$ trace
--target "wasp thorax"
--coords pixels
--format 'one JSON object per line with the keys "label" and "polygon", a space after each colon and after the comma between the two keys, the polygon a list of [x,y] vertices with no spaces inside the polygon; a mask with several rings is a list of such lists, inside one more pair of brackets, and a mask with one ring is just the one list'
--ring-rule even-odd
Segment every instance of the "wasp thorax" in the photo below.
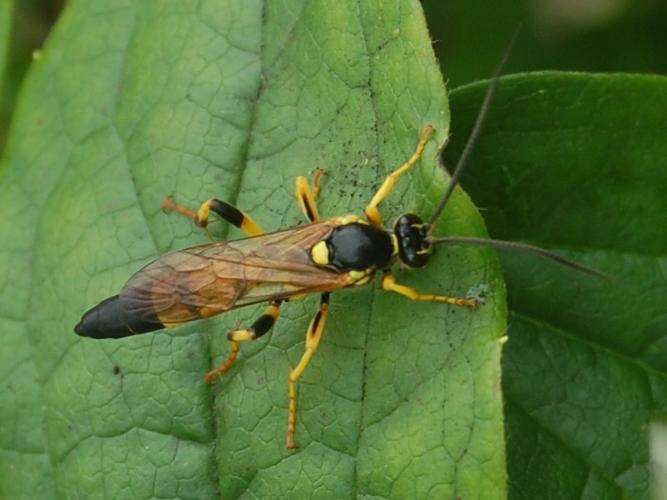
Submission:
{"label": "wasp thorax", "polygon": [[[326,250],[328,265],[340,270],[365,270],[370,268],[383,269],[390,263],[392,255],[391,237],[385,230],[366,223],[354,222],[340,226],[333,230],[326,242]],[[324,254],[323,249],[318,248],[319,242],[313,249],[312,257],[316,259],[318,254]]]}
{"label": "wasp thorax", "polygon": [[398,241],[399,258],[405,264],[411,267],[423,267],[427,262],[431,249],[431,245],[426,241],[427,231],[427,226],[417,215],[411,214],[404,214],[398,218],[394,226],[394,232]]}

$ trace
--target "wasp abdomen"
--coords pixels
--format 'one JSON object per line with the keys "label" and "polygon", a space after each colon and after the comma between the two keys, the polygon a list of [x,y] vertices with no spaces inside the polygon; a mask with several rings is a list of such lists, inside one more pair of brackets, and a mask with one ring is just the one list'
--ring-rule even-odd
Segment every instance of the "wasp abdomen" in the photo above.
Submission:
{"label": "wasp abdomen", "polygon": [[151,318],[139,317],[128,311],[119,295],[115,295],[101,302],[86,312],[74,329],[77,334],[81,336],[95,338],[119,338],[152,331],[164,328],[164,326],[157,317]]}

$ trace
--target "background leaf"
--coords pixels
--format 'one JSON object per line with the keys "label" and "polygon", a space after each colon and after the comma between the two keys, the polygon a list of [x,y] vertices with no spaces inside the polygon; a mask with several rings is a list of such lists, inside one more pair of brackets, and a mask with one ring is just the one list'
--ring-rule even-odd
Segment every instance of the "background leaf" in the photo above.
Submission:
{"label": "background leaf", "polygon": [[[463,183],[484,213],[493,237],[517,241],[528,241],[553,249],[613,276],[611,281],[596,280],[523,255],[503,255],[509,292],[510,318],[509,341],[503,362],[503,385],[506,404],[510,498],[648,498],[649,475],[649,423],[665,415],[667,403],[667,355],[665,314],[667,234],[663,228],[667,207],[667,121],[667,78],[646,76],[546,73],[505,77]],[[457,131],[445,154],[454,161],[472,124],[485,87],[481,84],[462,88],[452,93],[453,129]]]}
{"label": "background leaf", "polygon": [[13,0],[8,0],[0,3],[0,150],[1,152],[5,131],[7,127],[4,110],[6,106],[6,76],[8,61],[12,21],[12,16],[14,8],[14,4]]}
{"label": "background leaf", "polygon": [[505,73],[550,70],[601,72],[634,72],[667,74],[667,58],[662,56],[667,50],[665,31],[667,24],[667,4],[663,2],[639,2],[631,0],[578,1],[556,0],[471,0],[464,2],[453,0],[422,0],[435,50],[451,88],[486,78],[492,75],[501,51],[518,25],[522,25],[521,35],[512,50]]}
{"label": "background leaf", "polygon": [[[20,493],[30,486],[35,496],[198,497],[252,495],[340,497],[365,496],[504,496],[505,472],[499,381],[500,336],[504,333],[504,291],[492,251],[463,249],[438,252],[427,271],[399,277],[418,288],[461,294],[486,286],[487,304],[473,312],[431,304],[414,304],[369,288],[335,295],[323,344],[301,383],[297,453],[284,449],[287,410],[286,373],[303,351],[303,333],[316,306],[313,298],[287,307],[271,338],[244,346],[241,363],[211,389],[202,383],[202,373],[227,353],[224,332],[257,316],[251,308],[175,331],[116,341],[78,339],[71,330],[85,308],[116,292],[131,273],[162,252],[206,240],[188,221],[162,214],[158,207],[165,193],[193,206],[213,194],[245,208],[268,230],[302,223],[292,195],[294,177],[323,165],[328,171],[320,208],[323,214],[359,213],[385,174],[411,154],[421,127],[430,122],[438,128],[419,169],[402,181],[383,210],[388,219],[406,209],[428,215],[445,183],[433,156],[449,130],[446,96],[417,2],[275,2],[210,0],[198,3],[71,1],[25,84],[3,162],[0,189],[1,288],[0,325],[6,337],[3,392],[3,452],[8,458],[0,474]],[[458,193],[438,228],[439,232],[484,234],[483,224],[464,194]]]}
{"label": "background leaf", "polygon": [[0,4],[0,82],[4,81],[4,74],[6,66],[8,50],[10,39],[12,14],[13,8],[13,1],[7,1]]}

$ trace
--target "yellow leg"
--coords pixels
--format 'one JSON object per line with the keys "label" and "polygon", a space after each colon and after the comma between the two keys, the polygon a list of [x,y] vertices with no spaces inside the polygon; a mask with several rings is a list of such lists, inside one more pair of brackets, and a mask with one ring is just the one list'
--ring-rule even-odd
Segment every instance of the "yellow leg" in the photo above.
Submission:
{"label": "yellow leg", "polygon": [[191,218],[197,226],[204,228],[208,226],[211,211],[228,222],[244,231],[249,236],[253,236],[261,234],[265,231],[246,213],[235,207],[225,202],[215,198],[211,198],[205,201],[196,211],[186,206],[175,203],[168,195],[163,199],[162,208],[168,211],[174,211]]}
{"label": "yellow leg", "polygon": [[289,409],[287,439],[287,447],[292,449],[297,447],[294,438],[296,419],[296,388],[295,384],[307,366],[313,354],[316,350],[319,344],[322,334],[328,309],[329,293],[325,293],[321,295],[320,307],[318,311],[311,321],[307,332],[305,350],[297,366],[290,371],[288,379],[289,385]]}
{"label": "yellow leg", "polygon": [[320,192],[320,187],[319,182],[321,177],[325,172],[321,169],[317,168],[314,175],[314,184],[312,192],[306,178],[302,176],[298,176],[296,180],[296,196],[302,210],[310,222],[318,221],[320,218],[316,203],[316,200]]}
{"label": "yellow leg", "polygon": [[227,335],[230,342],[230,353],[223,363],[205,374],[205,381],[210,384],[216,376],[226,372],[233,364],[237,357],[239,348],[238,342],[257,339],[269,331],[275,323],[279,315],[279,309],[282,301],[273,301],[267,307],[263,315],[256,320],[249,329],[233,330]]}
{"label": "yellow leg", "polygon": [[205,382],[210,385],[218,374],[219,375],[227,371],[232,366],[236,359],[238,354],[239,347],[237,341],[230,340],[230,352],[228,356],[223,363],[222,363],[217,367],[207,372],[204,376]]}
{"label": "yellow leg", "polygon": [[390,273],[385,273],[382,280],[382,285],[383,289],[403,295],[413,300],[430,301],[434,301],[473,308],[477,307],[478,303],[477,299],[472,298],[450,297],[452,296],[428,294],[422,293],[408,286],[397,284],[395,276]]}
{"label": "yellow leg", "polygon": [[320,184],[321,177],[326,174],[325,170],[318,167],[315,170],[313,178],[313,196],[315,200],[317,200],[321,191]]}
{"label": "yellow leg", "polygon": [[388,195],[391,191],[398,177],[408,171],[417,161],[420,157],[423,151],[433,129],[432,125],[427,125],[422,131],[418,144],[412,156],[395,170],[385,178],[384,182],[365,209],[365,213],[368,221],[377,226],[382,226],[382,221],[381,216],[377,207]]}

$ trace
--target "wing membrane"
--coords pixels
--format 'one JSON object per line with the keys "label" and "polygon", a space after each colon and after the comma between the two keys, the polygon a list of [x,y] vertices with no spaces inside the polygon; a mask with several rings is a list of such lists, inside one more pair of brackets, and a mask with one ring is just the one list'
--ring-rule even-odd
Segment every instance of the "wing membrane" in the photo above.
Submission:
{"label": "wing membrane", "polygon": [[238,240],[224,241],[201,245],[165,254],[143,268],[130,279],[121,292],[120,299],[128,313],[141,317],[157,317],[166,326],[215,315],[244,305],[311,292],[331,290],[346,286],[346,275],[313,265],[309,254],[310,248],[317,242],[326,238],[337,224],[331,219],[295,228]]}

